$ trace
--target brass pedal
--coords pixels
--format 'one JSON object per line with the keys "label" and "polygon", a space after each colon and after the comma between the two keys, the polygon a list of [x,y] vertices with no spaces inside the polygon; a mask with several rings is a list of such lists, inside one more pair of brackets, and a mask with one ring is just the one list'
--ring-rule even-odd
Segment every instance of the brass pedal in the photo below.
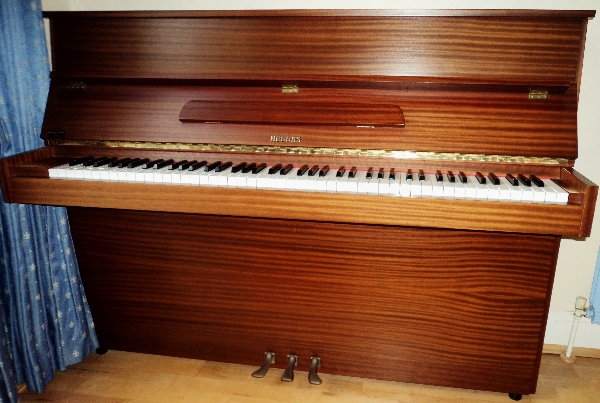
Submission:
{"label": "brass pedal", "polygon": [[275,362],[275,357],[274,359],[275,354],[271,352],[265,352],[265,356],[263,364],[259,369],[252,373],[252,376],[256,378],[260,378],[264,377],[267,373],[269,369],[271,364]]}
{"label": "brass pedal", "polygon": [[310,384],[316,385],[320,385],[322,382],[321,378],[319,377],[317,372],[319,367],[321,366],[321,360],[319,357],[315,356],[311,357],[310,370],[309,369],[308,379]]}
{"label": "brass pedal", "polygon": [[297,356],[292,354],[288,355],[288,364],[281,378],[282,381],[288,382],[292,382],[294,379],[294,368],[297,364]]}

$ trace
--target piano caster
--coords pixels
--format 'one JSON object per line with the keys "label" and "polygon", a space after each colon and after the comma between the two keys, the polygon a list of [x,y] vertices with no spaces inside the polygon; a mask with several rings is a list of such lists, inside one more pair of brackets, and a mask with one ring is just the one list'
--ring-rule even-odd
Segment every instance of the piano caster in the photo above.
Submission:
{"label": "piano caster", "polygon": [[513,393],[509,393],[510,400],[511,399],[515,401],[520,401],[522,398],[522,394]]}
{"label": "piano caster", "polygon": [[321,365],[321,360],[319,357],[313,356],[315,357],[311,357],[310,370],[308,376],[309,383],[315,385],[320,385],[322,382],[321,378],[319,377],[317,373],[318,369]]}
{"label": "piano caster", "polygon": [[260,378],[264,377],[267,373],[269,369],[271,364],[275,362],[274,358],[275,354],[271,352],[265,352],[265,356],[263,364],[259,369],[252,373],[252,377],[259,378]]}
{"label": "piano caster", "polygon": [[281,378],[282,381],[288,382],[292,382],[294,379],[294,368],[297,364],[297,356],[292,354],[288,355],[288,364]]}
{"label": "piano caster", "polygon": [[108,349],[104,347],[99,347],[94,351],[99,355],[103,355],[107,353],[108,351]]}

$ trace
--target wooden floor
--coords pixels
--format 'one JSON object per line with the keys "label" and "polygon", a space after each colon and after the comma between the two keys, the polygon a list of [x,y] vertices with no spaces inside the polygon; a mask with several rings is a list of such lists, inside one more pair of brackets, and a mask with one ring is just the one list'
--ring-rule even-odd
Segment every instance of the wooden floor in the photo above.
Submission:
{"label": "wooden floor", "polygon": [[[21,394],[21,402],[101,403],[198,402],[222,403],[299,402],[340,402],[461,403],[512,402],[506,394],[465,390],[345,377],[322,374],[323,384],[319,386],[309,385],[306,372],[296,372],[295,382],[287,383],[279,381],[283,370],[271,369],[264,379],[254,379],[250,375],[256,368],[246,366],[113,351],[101,356],[93,354],[82,363],[68,368],[66,372],[58,373],[42,395],[26,392]],[[557,355],[543,354],[537,394],[523,397],[522,402],[559,402],[596,403],[600,401],[600,359],[578,357],[574,364],[563,363]]]}

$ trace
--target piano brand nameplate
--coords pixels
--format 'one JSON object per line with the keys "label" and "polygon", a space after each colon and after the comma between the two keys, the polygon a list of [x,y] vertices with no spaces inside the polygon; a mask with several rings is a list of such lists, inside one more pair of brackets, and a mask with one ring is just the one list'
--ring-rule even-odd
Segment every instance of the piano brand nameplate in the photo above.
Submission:
{"label": "piano brand nameplate", "polygon": [[237,101],[211,101],[193,100],[185,104],[179,116],[180,121],[186,123],[258,124],[263,125],[336,126],[381,127],[404,127],[405,123],[403,112],[399,106],[391,104],[330,103],[318,102],[267,102]]}

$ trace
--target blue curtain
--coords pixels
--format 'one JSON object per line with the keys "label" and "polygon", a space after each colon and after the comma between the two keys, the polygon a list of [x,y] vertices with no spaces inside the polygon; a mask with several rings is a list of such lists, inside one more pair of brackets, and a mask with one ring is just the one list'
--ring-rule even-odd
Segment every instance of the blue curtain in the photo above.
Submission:
{"label": "blue curtain", "polygon": [[[0,344],[0,403],[18,401],[14,385],[25,382],[29,390],[42,392],[57,370],[64,370],[67,365],[79,362],[98,347],[92,319],[81,283],[65,208],[10,204],[0,201]],[[0,158],[44,146],[39,137],[49,85],[49,66],[41,10],[40,0],[0,0]]]}

